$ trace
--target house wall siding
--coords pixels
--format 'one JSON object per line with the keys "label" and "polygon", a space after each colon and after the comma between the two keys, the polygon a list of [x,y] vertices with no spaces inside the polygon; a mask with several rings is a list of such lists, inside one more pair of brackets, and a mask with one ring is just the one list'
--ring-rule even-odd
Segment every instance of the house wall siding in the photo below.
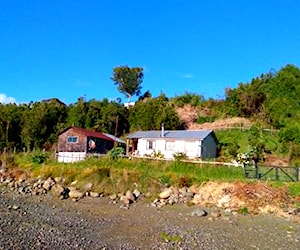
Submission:
{"label": "house wall siding", "polygon": [[[70,128],[70,129],[59,135],[58,142],[58,152],[73,152],[96,153],[105,154],[114,147],[114,143],[115,142],[106,140],[100,138],[88,137],[87,136],[77,132],[72,128]],[[74,136],[78,137],[78,141],[75,143],[68,143],[66,139],[70,136]],[[95,143],[95,147],[93,148],[90,147],[90,140],[91,140]]]}
{"label": "house wall siding", "polygon": [[215,158],[217,155],[217,144],[215,139],[211,133],[210,135],[205,138],[202,142],[201,149],[201,157],[202,159],[207,158]]}
{"label": "house wall siding", "polygon": [[[84,136],[78,133],[74,132],[72,128],[68,130],[60,135],[58,141],[58,152],[86,152],[86,148],[87,142],[86,136]],[[69,136],[77,136],[78,138],[78,139],[77,143],[69,143],[68,144],[67,139]]]}
{"label": "house wall siding", "polygon": [[[152,139],[139,139],[138,142],[138,147],[137,149],[140,156],[149,155],[155,150],[156,152],[160,151],[164,156],[164,158],[171,159],[175,158],[174,157],[174,153],[184,153],[190,158],[195,158],[199,157],[199,153],[200,143],[199,141],[188,141],[180,140]],[[168,142],[174,142],[174,149],[167,149],[166,147],[166,143]],[[153,149],[148,149],[147,146],[147,141],[152,141],[153,143]]]}

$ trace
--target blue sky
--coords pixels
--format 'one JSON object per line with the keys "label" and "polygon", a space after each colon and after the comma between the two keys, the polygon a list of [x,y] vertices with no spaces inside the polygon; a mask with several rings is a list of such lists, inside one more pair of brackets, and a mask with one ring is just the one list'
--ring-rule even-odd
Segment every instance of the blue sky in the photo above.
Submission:
{"label": "blue sky", "polygon": [[0,103],[15,102],[19,103],[40,100],[55,97],[68,104],[76,102],[78,97],[101,100],[105,97],[114,100],[120,96],[125,103],[126,99],[119,91],[110,78],[114,67],[125,65],[132,67],[137,66],[144,68],[144,78],[142,92],[149,90],[156,97],[162,92],[171,97],[188,92],[200,94],[207,98],[223,98],[227,87],[236,87],[239,82],[248,82],[253,78],[272,69],[278,70],[288,64],[300,65],[300,0],[218,0],[213,1],[189,0],[56,0],[0,0]]}

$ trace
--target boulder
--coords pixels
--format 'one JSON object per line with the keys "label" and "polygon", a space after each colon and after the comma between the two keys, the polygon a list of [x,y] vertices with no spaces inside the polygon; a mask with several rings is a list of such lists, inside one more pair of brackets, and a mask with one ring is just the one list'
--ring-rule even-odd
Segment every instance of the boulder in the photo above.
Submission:
{"label": "boulder", "polygon": [[229,201],[230,203],[231,197],[229,195],[225,195],[221,197],[217,202],[217,207],[225,207],[225,208],[229,206]]}
{"label": "boulder", "polygon": [[170,188],[169,188],[165,190],[160,193],[159,196],[160,199],[166,199],[170,197],[173,192],[174,191]]}
{"label": "boulder", "polygon": [[129,190],[128,190],[125,195],[127,199],[131,201],[132,202],[136,201],[135,200],[135,197],[131,191]]}
{"label": "boulder", "polygon": [[65,197],[66,193],[65,188],[60,184],[56,183],[53,187],[52,185],[51,192],[51,194],[56,197],[67,198]]}
{"label": "boulder", "polygon": [[125,196],[121,196],[120,199],[123,203],[123,204],[127,206],[128,205],[132,202],[132,201]]}
{"label": "boulder", "polygon": [[141,193],[138,189],[135,189],[133,192],[133,194],[136,200],[137,199],[140,197]]}
{"label": "boulder", "polygon": [[54,186],[56,182],[55,181],[52,177],[50,177],[44,182],[42,187],[47,191],[49,191],[52,187],[53,186]]}
{"label": "boulder", "polygon": [[96,198],[100,196],[101,195],[97,192],[89,192],[89,195],[94,198]]}
{"label": "boulder", "polygon": [[69,194],[68,194],[71,199],[76,201],[83,198],[84,197],[84,193],[79,191],[79,190],[74,189],[70,189]]}
{"label": "boulder", "polygon": [[196,209],[192,212],[191,211],[191,216],[194,216],[203,217],[207,215],[207,211],[203,210],[205,209],[198,208]]}

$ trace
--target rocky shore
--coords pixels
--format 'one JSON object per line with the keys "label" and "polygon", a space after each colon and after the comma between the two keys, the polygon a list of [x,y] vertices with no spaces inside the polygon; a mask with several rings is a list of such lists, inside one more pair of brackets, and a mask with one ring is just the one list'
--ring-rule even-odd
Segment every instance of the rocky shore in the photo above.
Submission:
{"label": "rocky shore", "polygon": [[[286,214],[290,216],[280,217],[270,214],[270,210],[274,209],[263,194],[274,194],[273,203],[285,201],[286,196],[267,187],[256,190],[252,187],[239,186],[239,197],[233,186],[223,186],[211,184],[200,189],[192,188],[180,188],[169,187],[164,189],[154,201],[150,202],[137,189],[120,194],[113,194],[109,196],[104,196],[99,193],[92,192],[91,185],[87,183],[84,191],[64,186],[59,178],[37,179],[14,178],[2,170],[0,177],[0,249],[299,249],[300,243],[300,225],[296,219],[300,216],[297,209],[286,208]],[[242,192],[243,187],[251,197],[259,196],[257,210],[252,210],[260,212],[263,205],[268,205],[269,213],[248,213],[253,199],[243,200]],[[244,207],[237,207],[240,203]]]}

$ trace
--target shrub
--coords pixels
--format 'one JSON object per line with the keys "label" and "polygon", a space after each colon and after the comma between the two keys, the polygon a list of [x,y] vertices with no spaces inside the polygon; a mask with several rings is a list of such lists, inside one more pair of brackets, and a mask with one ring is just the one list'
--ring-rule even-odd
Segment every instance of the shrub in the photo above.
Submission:
{"label": "shrub", "polygon": [[156,158],[164,158],[164,155],[160,152],[162,151],[157,150],[159,151],[155,151],[155,150],[151,153],[151,157]]}
{"label": "shrub", "polygon": [[122,157],[125,153],[125,152],[124,148],[120,147],[117,147],[113,148],[113,149],[109,151],[109,157],[112,159],[116,159]]}
{"label": "shrub", "polygon": [[187,155],[185,153],[181,152],[177,152],[173,154],[174,159],[179,161],[182,160],[187,159]]}
{"label": "shrub", "polygon": [[36,152],[34,152],[32,156],[31,154],[31,162],[34,163],[41,164],[47,161],[49,157],[49,155],[47,153],[38,151]]}

